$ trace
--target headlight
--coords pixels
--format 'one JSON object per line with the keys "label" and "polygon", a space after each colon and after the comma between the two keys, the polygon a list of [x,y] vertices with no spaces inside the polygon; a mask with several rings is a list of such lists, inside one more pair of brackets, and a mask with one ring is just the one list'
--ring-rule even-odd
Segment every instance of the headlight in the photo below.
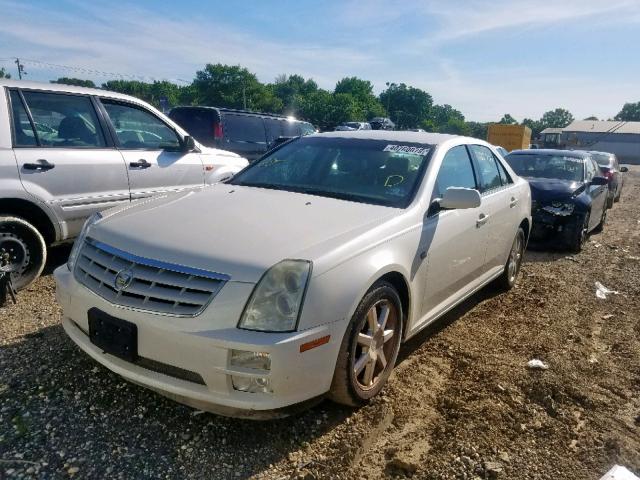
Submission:
{"label": "headlight", "polygon": [[102,214],[100,212],[96,212],[91,216],[87,219],[81,231],[75,241],[71,251],[68,258],[67,265],[70,271],[73,271],[78,254],[86,238],[89,228],[97,222],[102,218]]}
{"label": "headlight", "polygon": [[285,260],[270,268],[256,286],[246,306],[239,323],[238,327],[243,329],[276,332],[292,331],[296,328],[311,270],[311,262],[300,260]]}
{"label": "headlight", "polygon": [[568,216],[572,214],[574,210],[575,206],[573,203],[567,203],[559,201],[551,202],[551,205],[544,206],[543,210],[555,215],[564,216]]}

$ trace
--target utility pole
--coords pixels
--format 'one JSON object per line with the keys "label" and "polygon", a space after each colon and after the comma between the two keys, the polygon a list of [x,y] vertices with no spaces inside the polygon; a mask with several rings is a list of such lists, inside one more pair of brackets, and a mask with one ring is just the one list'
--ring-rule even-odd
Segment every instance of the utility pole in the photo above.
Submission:
{"label": "utility pole", "polygon": [[28,74],[24,71],[24,65],[20,63],[19,57],[18,59],[17,57],[14,63],[18,66],[17,67],[19,78],[21,81],[23,73],[24,75]]}
{"label": "utility pole", "polygon": [[248,109],[247,108],[246,99],[246,89],[243,81],[243,88],[242,86],[243,96],[243,100],[244,110]]}

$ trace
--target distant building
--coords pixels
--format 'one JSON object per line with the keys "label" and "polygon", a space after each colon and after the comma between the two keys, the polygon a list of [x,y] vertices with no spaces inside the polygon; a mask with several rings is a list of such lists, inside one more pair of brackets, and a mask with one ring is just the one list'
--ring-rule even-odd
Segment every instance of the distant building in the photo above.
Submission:
{"label": "distant building", "polygon": [[559,148],[561,144],[561,136],[563,129],[561,128],[546,128],[540,132],[540,140],[542,148]]}
{"label": "distant building", "polygon": [[[614,153],[622,163],[640,164],[640,122],[602,121],[575,121],[561,130],[560,146],[563,148],[600,151]],[[545,129],[541,134],[544,140],[546,131],[552,129]],[[551,135],[558,132],[547,132]]]}

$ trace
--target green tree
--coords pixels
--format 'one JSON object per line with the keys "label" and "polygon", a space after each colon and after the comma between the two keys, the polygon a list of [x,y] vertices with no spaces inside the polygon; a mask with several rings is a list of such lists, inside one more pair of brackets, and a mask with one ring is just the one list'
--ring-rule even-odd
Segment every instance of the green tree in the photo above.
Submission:
{"label": "green tree", "polygon": [[57,84],[62,84],[76,86],[92,88],[96,87],[95,83],[91,80],[88,80],[70,77],[61,77],[56,80],[51,80],[50,83]]}
{"label": "green tree", "polygon": [[343,93],[333,94],[324,90],[318,90],[303,98],[302,107],[302,117],[309,121],[322,130],[332,130],[339,124],[346,121],[362,119],[364,114],[359,104],[352,95]]}
{"label": "green tree", "polygon": [[271,112],[282,112],[283,105],[282,101],[274,95],[273,91],[258,81],[256,75],[250,72],[245,68],[238,66],[232,66],[220,64],[207,64],[204,69],[197,72],[193,84],[196,102],[203,105],[234,108],[245,108],[253,110]]}
{"label": "green tree", "polygon": [[11,79],[11,75],[7,72],[6,72],[4,67],[0,67],[0,79],[3,78]]}
{"label": "green tree", "polygon": [[635,103],[625,103],[622,109],[614,118],[617,121],[640,121],[640,101]]}
{"label": "green tree", "polygon": [[574,117],[568,110],[560,108],[556,108],[555,110],[545,112],[542,117],[540,121],[543,128],[563,128],[567,126],[574,121]]}
{"label": "green tree", "polygon": [[470,121],[466,122],[468,134],[469,136],[480,139],[485,140],[487,139],[488,124],[478,122]]}
{"label": "green tree", "polygon": [[532,132],[532,136],[533,138],[537,137],[544,128],[542,124],[541,120],[534,120],[529,118],[525,118],[522,122],[522,125],[524,125],[530,128]]}
{"label": "green tree", "polygon": [[161,98],[166,98],[169,106],[174,106],[182,104],[192,104],[193,100],[194,94],[190,86],[180,86],[168,81],[155,81],[152,83],[128,80],[111,80],[102,84],[102,88],[108,90],[117,92],[136,97],[153,105],[159,109]]}
{"label": "green tree", "polygon": [[391,118],[396,124],[397,128],[402,129],[416,128],[424,121],[429,118],[429,113],[433,103],[431,95],[420,89],[402,84],[389,83],[387,89],[380,94],[380,102],[386,109]]}
{"label": "green tree", "polygon": [[299,116],[301,111],[301,106],[303,98],[318,90],[318,87],[315,81],[311,79],[306,79],[298,74],[290,75],[282,74],[277,77],[274,83],[267,86],[271,91],[282,103],[282,112],[288,115]]}
{"label": "green tree", "polygon": [[509,114],[508,113],[504,115],[498,123],[503,124],[514,125],[518,123],[516,119]]}
{"label": "green tree", "polygon": [[464,115],[458,110],[447,104],[442,105],[433,105],[430,109],[428,118],[421,123],[421,127],[429,131],[440,132],[444,132],[445,129],[450,130],[460,128],[461,123],[465,121]]}
{"label": "green tree", "polygon": [[351,95],[358,104],[360,109],[364,115],[360,118],[351,120],[369,120],[374,117],[382,116],[386,116],[386,111],[378,99],[373,93],[373,86],[370,81],[357,78],[358,77],[345,77],[337,83],[334,92],[336,94],[346,94]]}

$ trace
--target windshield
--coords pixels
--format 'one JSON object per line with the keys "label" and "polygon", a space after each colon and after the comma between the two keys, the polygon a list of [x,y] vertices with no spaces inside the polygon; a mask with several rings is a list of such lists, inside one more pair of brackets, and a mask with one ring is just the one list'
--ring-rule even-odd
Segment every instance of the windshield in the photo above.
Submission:
{"label": "windshield", "polygon": [[527,177],[557,179],[580,182],[582,182],[584,177],[584,164],[583,159],[579,158],[553,154],[511,154],[506,157],[507,162],[519,176]]}
{"label": "windshield", "polygon": [[289,191],[400,208],[405,208],[410,203],[431,155],[432,145],[381,140],[317,137],[304,137],[293,141],[268,154],[242,171],[229,181],[230,184]]}

